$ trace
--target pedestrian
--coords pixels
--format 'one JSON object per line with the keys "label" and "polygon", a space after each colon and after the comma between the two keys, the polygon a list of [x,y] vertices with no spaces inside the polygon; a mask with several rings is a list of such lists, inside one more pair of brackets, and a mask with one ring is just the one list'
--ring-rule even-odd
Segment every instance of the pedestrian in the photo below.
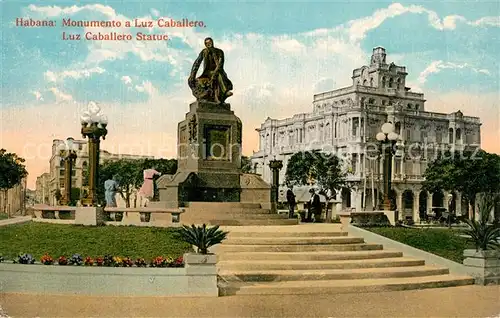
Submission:
{"label": "pedestrian", "polygon": [[286,197],[289,207],[289,217],[290,219],[294,217],[294,214],[296,203],[295,195],[293,191],[293,185],[289,185],[286,195]]}
{"label": "pedestrian", "polygon": [[312,217],[314,214],[314,219],[315,223],[320,222],[321,213],[322,211],[320,198],[319,196],[313,188],[312,187],[309,191],[311,195],[310,202],[309,200],[308,212],[306,220],[306,222],[312,222]]}

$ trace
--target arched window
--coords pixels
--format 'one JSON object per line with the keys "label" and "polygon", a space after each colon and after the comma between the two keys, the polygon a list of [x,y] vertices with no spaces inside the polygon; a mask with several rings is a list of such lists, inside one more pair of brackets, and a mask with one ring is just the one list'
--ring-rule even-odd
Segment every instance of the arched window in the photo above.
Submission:
{"label": "arched window", "polygon": [[400,122],[396,122],[395,127],[395,132],[398,134],[402,133],[401,132],[401,124]]}
{"label": "arched window", "polygon": [[367,86],[367,79],[364,79],[363,82],[363,86]]}
{"label": "arched window", "polygon": [[393,87],[393,78],[391,78],[389,79],[389,83],[388,87],[391,88]]}
{"label": "arched window", "polygon": [[419,111],[417,110],[419,110],[419,106],[417,103],[415,106],[415,110]]}
{"label": "arched window", "polygon": [[374,105],[376,104],[376,102],[374,98],[370,98],[369,100],[369,104]]}
{"label": "arched window", "polygon": [[385,106],[386,104],[386,100],[382,100],[382,106]]}
{"label": "arched window", "polygon": [[383,77],[382,78],[382,87],[384,88],[386,85],[386,80],[385,76]]}
{"label": "arched window", "polygon": [[373,83],[373,78],[370,78],[370,86],[373,87],[374,86]]}
{"label": "arched window", "polygon": [[455,132],[455,137],[457,141],[460,140],[461,140],[461,129],[459,128],[457,128]]}
{"label": "arched window", "polygon": [[453,134],[454,136],[453,128],[449,128],[449,143],[453,143]]}

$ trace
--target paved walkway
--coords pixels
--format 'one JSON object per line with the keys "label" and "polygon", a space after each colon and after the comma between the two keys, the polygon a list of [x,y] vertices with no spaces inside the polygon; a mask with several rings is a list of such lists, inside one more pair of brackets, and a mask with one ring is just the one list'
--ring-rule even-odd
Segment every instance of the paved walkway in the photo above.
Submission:
{"label": "paved walkway", "polygon": [[17,216],[6,219],[0,220],[0,227],[3,226],[14,224],[24,223],[29,222],[32,220],[32,216]]}
{"label": "paved walkway", "polygon": [[500,317],[500,286],[464,286],[441,289],[432,289],[395,292],[326,295],[276,296],[232,296],[213,298],[117,297],[68,296],[13,294],[0,294],[0,305],[8,316],[15,317],[326,317]]}

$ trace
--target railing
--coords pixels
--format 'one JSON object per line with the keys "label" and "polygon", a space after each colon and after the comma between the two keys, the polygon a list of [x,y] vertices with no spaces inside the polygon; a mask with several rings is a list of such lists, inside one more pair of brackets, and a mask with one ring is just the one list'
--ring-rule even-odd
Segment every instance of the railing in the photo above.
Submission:
{"label": "railing", "polygon": [[[147,226],[157,226],[161,227],[170,226],[180,226],[180,215],[186,211],[181,208],[155,208],[143,207],[133,208],[111,207],[106,207],[103,209],[104,215],[104,223],[107,225],[124,225]],[[33,221],[35,222],[65,224],[78,224],[77,217],[77,213],[84,213],[84,211],[79,211],[80,207],[64,206],[51,206],[42,204],[38,204],[33,207]]]}

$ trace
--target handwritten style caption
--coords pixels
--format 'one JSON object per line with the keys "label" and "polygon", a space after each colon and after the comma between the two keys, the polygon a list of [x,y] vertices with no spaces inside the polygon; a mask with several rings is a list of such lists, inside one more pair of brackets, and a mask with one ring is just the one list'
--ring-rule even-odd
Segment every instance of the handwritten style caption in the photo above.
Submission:
{"label": "handwritten style caption", "polygon": [[[15,23],[16,27],[24,27],[28,28],[43,27],[57,27],[58,23],[62,28],[83,28],[88,29],[83,33],[61,31],[61,40],[78,41],[82,40],[93,41],[129,41],[134,39],[141,41],[167,41],[171,38],[165,33],[150,33],[154,29],[158,29],[162,30],[176,28],[202,28],[207,27],[203,21],[193,20],[185,18],[178,20],[166,18],[159,18],[155,20],[136,19],[124,21],[112,20],[108,21],[104,20],[74,20],[70,18],[64,18],[60,21],[50,20],[40,20],[29,18],[16,18]],[[133,34],[129,32],[105,31],[100,30],[95,32],[87,30],[91,28],[111,29],[114,28],[129,28],[148,29],[148,32],[137,32]]]}

